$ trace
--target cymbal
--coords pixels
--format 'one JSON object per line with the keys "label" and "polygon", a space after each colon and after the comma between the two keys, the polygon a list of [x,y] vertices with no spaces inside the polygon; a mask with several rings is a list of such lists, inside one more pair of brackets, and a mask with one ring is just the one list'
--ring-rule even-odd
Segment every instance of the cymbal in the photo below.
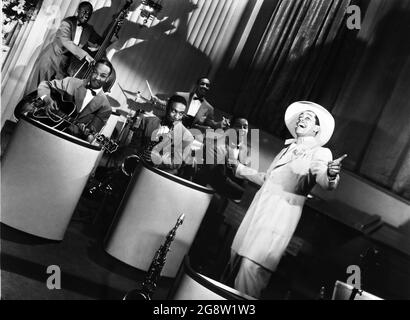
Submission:
{"label": "cymbal", "polygon": [[129,94],[132,95],[136,96],[138,92],[134,92],[127,90],[123,89],[124,92]]}
{"label": "cymbal", "polygon": [[135,97],[136,96],[137,96],[139,92],[141,99],[146,100],[144,101],[149,101],[151,100],[141,95],[141,93],[139,91],[135,92],[134,92],[127,90],[122,90],[126,93],[131,95]]}
{"label": "cymbal", "polygon": [[152,110],[153,109],[153,105],[152,103],[148,101],[142,102],[135,101],[131,99],[127,99],[128,108],[134,110],[142,109],[148,111]]}

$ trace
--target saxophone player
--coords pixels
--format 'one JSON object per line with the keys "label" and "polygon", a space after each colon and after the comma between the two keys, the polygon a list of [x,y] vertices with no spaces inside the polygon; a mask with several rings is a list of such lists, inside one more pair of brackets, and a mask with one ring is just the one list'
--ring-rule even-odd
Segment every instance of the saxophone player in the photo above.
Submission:
{"label": "saxophone player", "polygon": [[136,154],[143,158],[146,161],[151,163],[156,167],[174,174],[177,174],[185,159],[191,153],[191,145],[194,140],[194,138],[190,131],[181,123],[185,115],[187,106],[186,100],[182,97],[178,95],[174,95],[169,98],[166,107],[166,112],[163,118],[150,114],[143,117],[136,127],[132,129],[134,133],[130,143],[126,146],[125,155]]}

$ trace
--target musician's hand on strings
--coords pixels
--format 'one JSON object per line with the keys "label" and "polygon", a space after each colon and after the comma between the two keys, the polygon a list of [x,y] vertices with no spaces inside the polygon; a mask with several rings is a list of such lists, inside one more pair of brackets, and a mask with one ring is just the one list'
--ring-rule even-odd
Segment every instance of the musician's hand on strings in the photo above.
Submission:
{"label": "musician's hand on strings", "polygon": [[87,139],[87,141],[91,144],[94,140],[94,136],[91,134],[89,134],[86,139]]}
{"label": "musician's hand on strings", "polygon": [[339,174],[341,170],[342,164],[343,159],[347,157],[347,154],[345,154],[340,157],[332,161],[330,161],[328,162],[328,166],[327,173],[330,178],[334,178]]}
{"label": "musician's hand on strings", "polygon": [[85,124],[82,123],[78,125],[82,133],[84,134],[86,141],[90,143],[91,144],[95,139],[94,135],[92,133],[91,135],[91,130],[88,128],[87,128]]}
{"label": "musician's hand on strings", "polygon": [[90,43],[89,43],[87,47],[89,51],[94,52],[98,50],[99,49],[99,45],[98,44]]}
{"label": "musician's hand on strings", "polygon": [[96,62],[95,61],[93,57],[88,54],[85,56],[86,61],[92,65]]}
{"label": "musician's hand on strings", "polygon": [[119,41],[119,37],[118,34],[114,33],[111,39],[111,45],[114,43]]}
{"label": "musician's hand on strings", "polygon": [[59,109],[57,103],[51,97],[47,96],[46,95],[43,99],[43,100],[45,104],[45,110],[46,114],[50,116],[50,113],[51,115],[53,111],[57,111]]}
{"label": "musician's hand on strings", "polygon": [[90,135],[93,136],[90,134],[90,130],[91,129],[87,128],[86,124],[82,123],[79,123],[78,126],[81,131],[83,134],[83,135],[87,137],[87,141]]}

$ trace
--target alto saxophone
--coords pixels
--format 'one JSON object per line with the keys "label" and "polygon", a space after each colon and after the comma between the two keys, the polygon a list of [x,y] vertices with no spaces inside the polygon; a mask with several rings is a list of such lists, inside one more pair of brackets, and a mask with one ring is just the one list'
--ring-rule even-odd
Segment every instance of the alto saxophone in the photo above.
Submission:
{"label": "alto saxophone", "polygon": [[[152,140],[144,146],[143,150],[129,156],[125,158],[121,166],[122,172],[127,176],[131,176],[134,172],[135,169],[140,161],[142,160],[149,164],[153,164],[151,156],[151,153],[155,147],[163,141],[164,136],[160,135],[157,140]],[[173,129],[173,125],[166,125],[169,129],[169,133],[171,133]]]}
{"label": "alto saxophone", "polygon": [[153,294],[156,289],[158,280],[160,276],[162,269],[165,264],[166,260],[166,256],[170,248],[170,246],[175,237],[177,229],[183,222],[184,218],[184,214],[181,214],[178,219],[174,227],[170,231],[167,236],[165,241],[156,252],[148,270],[145,279],[142,284],[140,289],[135,289],[129,292],[124,296],[123,300],[151,300]]}

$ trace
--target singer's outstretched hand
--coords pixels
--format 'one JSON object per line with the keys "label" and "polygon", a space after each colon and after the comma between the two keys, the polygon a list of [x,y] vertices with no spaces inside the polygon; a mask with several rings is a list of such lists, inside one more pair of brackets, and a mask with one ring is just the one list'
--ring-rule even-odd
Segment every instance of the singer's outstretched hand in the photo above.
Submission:
{"label": "singer's outstretched hand", "polygon": [[340,173],[343,159],[347,158],[347,154],[345,154],[340,157],[332,161],[328,162],[328,176],[330,177],[334,177],[338,174]]}

